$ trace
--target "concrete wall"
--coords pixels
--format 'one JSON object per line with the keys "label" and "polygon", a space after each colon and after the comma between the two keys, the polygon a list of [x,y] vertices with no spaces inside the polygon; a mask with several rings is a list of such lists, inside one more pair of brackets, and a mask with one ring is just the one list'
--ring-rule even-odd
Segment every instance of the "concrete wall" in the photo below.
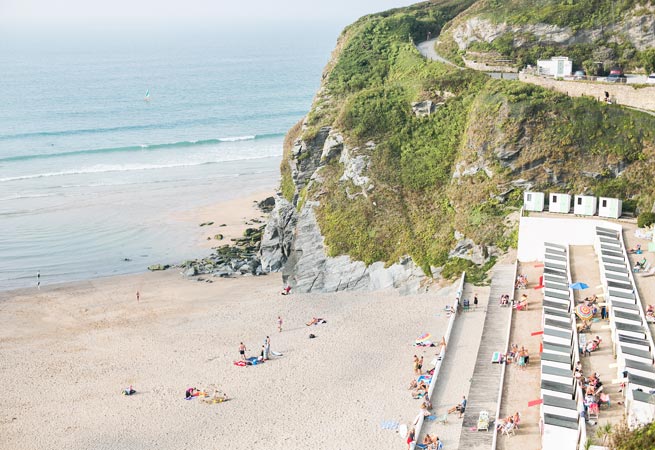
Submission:
{"label": "concrete wall", "polygon": [[611,98],[619,104],[647,110],[655,111],[655,86],[651,86],[642,88],[635,88],[629,85],[609,83],[598,83],[579,81],[560,81],[550,78],[546,78],[524,73],[519,73],[519,80],[525,82],[535,84],[547,88],[555,90],[573,97],[590,96],[598,100],[604,100],[605,96],[605,91],[609,93]]}
{"label": "concrete wall", "polygon": [[567,218],[559,216],[551,217],[520,217],[518,251],[517,257],[520,262],[542,261],[545,253],[544,242],[548,242],[563,245],[594,245],[596,236],[595,226],[613,229],[621,232],[621,225],[606,221],[593,219]]}

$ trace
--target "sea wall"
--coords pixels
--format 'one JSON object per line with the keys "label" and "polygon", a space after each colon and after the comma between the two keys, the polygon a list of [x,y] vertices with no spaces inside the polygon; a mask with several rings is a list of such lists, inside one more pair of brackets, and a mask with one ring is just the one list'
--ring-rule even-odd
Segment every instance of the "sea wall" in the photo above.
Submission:
{"label": "sea wall", "polygon": [[533,75],[524,73],[519,73],[519,80],[528,83],[534,84],[566,94],[573,97],[590,96],[600,101],[605,98],[605,92],[608,92],[612,101],[618,104],[645,110],[655,111],[655,86],[638,88],[630,85],[621,84],[601,83],[578,81],[562,81]]}

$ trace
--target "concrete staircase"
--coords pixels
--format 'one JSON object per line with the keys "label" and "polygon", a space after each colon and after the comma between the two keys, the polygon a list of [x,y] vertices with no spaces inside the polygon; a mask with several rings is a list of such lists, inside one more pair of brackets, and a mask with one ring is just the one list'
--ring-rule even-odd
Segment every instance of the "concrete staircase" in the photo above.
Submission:
{"label": "concrete staircase", "polygon": [[[505,352],[508,327],[511,319],[511,309],[498,306],[500,296],[504,294],[512,295],[514,290],[515,274],[515,265],[495,265],[490,290],[490,297],[485,319],[482,335],[469,392],[467,408],[463,419],[459,445],[459,449],[472,450],[490,450],[495,430],[493,424],[497,409],[501,375],[504,365],[491,363],[493,352]],[[490,428],[489,432],[481,431],[471,431],[472,426],[477,428],[479,413],[482,409],[488,411],[490,416]]]}

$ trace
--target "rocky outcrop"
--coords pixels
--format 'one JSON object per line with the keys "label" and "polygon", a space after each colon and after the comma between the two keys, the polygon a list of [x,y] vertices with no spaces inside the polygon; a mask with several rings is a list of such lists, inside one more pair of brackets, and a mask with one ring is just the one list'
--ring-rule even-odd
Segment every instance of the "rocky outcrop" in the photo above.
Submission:
{"label": "rocky outcrop", "polygon": [[413,113],[418,117],[428,116],[434,112],[436,108],[435,103],[430,100],[427,100],[419,102],[415,102],[411,104]]}
{"label": "rocky outcrop", "polygon": [[304,188],[313,174],[321,163],[323,148],[330,133],[332,127],[322,127],[312,139],[306,141],[300,139],[295,142],[292,151],[292,158],[290,162],[293,180],[298,193]]}
{"label": "rocky outcrop", "polygon": [[275,206],[265,227],[260,250],[262,269],[268,272],[276,272],[282,269],[284,264],[290,255],[297,219],[295,207],[281,196],[275,197]]}
{"label": "rocky outcrop", "polygon": [[641,14],[628,17],[624,20],[607,26],[576,31],[569,27],[562,27],[551,24],[539,23],[535,24],[513,25],[505,23],[495,23],[488,19],[476,16],[472,17],[456,26],[449,32],[461,51],[468,49],[475,42],[483,42],[490,43],[501,36],[510,33],[514,36],[514,46],[521,47],[530,43],[535,38],[539,43],[564,45],[581,44],[591,44],[604,35],[615,35],[617,40],[627,39],[640,51],[652,47],[655,42],[655,14]]}
{"label": "rocky outcrop", "polygon": [[455,231],[455,238],[457,242],[453,250],[449,254],[450,259],[455,257],[469,260],[478,265],[481,265],[489,261],[490,257],[495,256],[499,256],[501,253],[499,249],[493,246],[477,245],[472,239],[466,238],[462,233]]}
{"label": "rocky outcrop", "polygon": [[349,256],[329,257],[313,209],[318,206],[318,202],[312,201],[305,204],[297,222],[295,236],[288,260],[283,270],[284,277],[296,292],[334,292],[348,290],[375,290],[389,288],[399,288],[404,293],[415,293],[423,290],[426,278],[422,270],[415,265],[409,257],[385,269],[383,262],[378,262],[367,266],[364,262],[351,260]]}

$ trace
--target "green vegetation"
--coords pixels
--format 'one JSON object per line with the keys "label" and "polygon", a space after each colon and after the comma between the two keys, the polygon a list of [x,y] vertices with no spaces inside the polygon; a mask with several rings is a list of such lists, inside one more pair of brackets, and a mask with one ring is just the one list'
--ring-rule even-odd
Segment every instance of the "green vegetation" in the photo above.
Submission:
{"label": "green vegetation", "polygon": [[[655,187],[646,181],[655,176],[655,117],[586,98],[572,98],[532,85],[504,80],[494,80],[485,75],[423,59],[409,39],[423,40],[428,30],[435,37],[445,24],[473,2],[444,1],[420,4],[362,18],[343,32],[320,93],[308,118],[308,128],[302,131],[299,123],[286,137],[282,167],[282,192],[287,199],[296,198],[298,209],[308,200],[318,200],[317,217],[330,256],[346,254],[367,263],[382,261],[390,265],[408,254],[429,274],[432,267],[442,266],[446,278],[466,270],[470,279],[482,282],[492,262],[479,268],[469,261],[447,256],[454,246],[456,231],[484,246],[496,246],[503,250],[517,246],[518,229],[505,218],[522,206],[522,191],[511,182],[521,179],[530,181],[535,188],[546,190],[554,184],[559,191],[575,193],[589,191],[632,200],[635,209],[645,209],[655,198]],[[292,143],[299,135],[310,144],[325,125],[340,131],[351,156],[368,157],[364,175],[370,179],[370,186],[360,186],[341,180],[345,167],[334,158],[321,168],[320,179],[298,193],[291,177]],[[438,106],[432,114],[420,118],[412,113],[411,102],[431,100]],[[309,163],[322,150],[322,142],[302,155]]]}
{"label": "green vegetation", "polygon": [[497,23],[504,22],[520,25],[539,23],[553,24],[562,27],[569,27],[576,31],[614,23],[625,13],[634,9],[639,5],[648,4],[647,0],[532,0],[528,2],[524,0],[489,0],[484,2],[480,13]]}
{"label": "green vegetation", "polygon": [[641,228],[649,226],[655,223],[655,213],[649,212],[643,212],[645,213],[641,213],[638,217],[638,227]]}
{"label": "green vegetation", "polygon": [[638,450],[651,449],[655,448],[655,422],[654,422],[631,431],[625,423],[617,427],[615,426],[609,437],[610,443],[609,447],[614,450]]}
{"label": "green vegetation", "polygon": [[459,277],[463,271],[466,271],[466,281],[475,285],[483,285],[488,283],[487,272],[492,268],[496,261],[496,258],[491,258],[488,262],[481,266],[478,266],[468,260],[459,258],[451,258],[443,267],[442,276],[446,279],[453,279]]}

